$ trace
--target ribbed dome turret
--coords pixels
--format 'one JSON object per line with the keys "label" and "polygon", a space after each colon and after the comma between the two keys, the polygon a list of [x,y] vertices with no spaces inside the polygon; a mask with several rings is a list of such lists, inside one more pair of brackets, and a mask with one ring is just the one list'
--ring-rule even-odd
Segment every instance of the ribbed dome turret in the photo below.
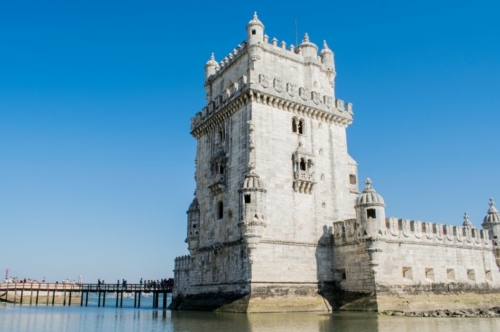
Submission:
{"label": "ribbed dome turret", "polygon": [[258,19],[257,12],[254,12],[254,14],[252,20],[250,20],[247,26],[247,28],[251,26],[253,26],[257,25],[263,28],[264,28],[264,26],[262,22]]}
{"label": "ribbed dome turret", "polygon": [[473,225],[469,218],[468,214],[466,213],[464,213],[464,218],[463,227],[466,227],[473,228]]}
{"label": "ribbed dome turret", "polygon": [[372,182],[368,177],[365,182],[366,186],[363,191],[358,197],[356,200],[356,206],[364,205],[365,206],[369,205],[374,206],[384,206],[385,208],[385,204],[383,199],[380,195],[376,193],[375,189],[371,186]]}
{"label": "ribbed dome turret", "polygon": [[194,198],[192,202],[189,207],[188,212],[188,213],[191,212],[199,210],[199,204],[197,198]]}
{"label": "ribbed dome turret", "polygon": [[258,175],[253,171],[250,171],[245,177],[245,178],[243,182],[243,189],[259,189],[264,190],[264,185],[262,181]]}
{"label": "ribbed dome turret", "polygon": [[326,42],[326,39],[323,44],[323,48],[320,53],[321,56],[325,54],[333,54],[333,51],[330,49],[329,48]]}
{"label": "ribbed dome turret", "polygon": [[500,223],[500,216],[497,209],[496,210],[495,204],[493,198],[490,198],[490,202],[489,203],[490,207],[487,214],[483,220],[483,224],[492,223]]}
{"label": "ribbed dome turret", "polygon": [[205,78],[207,81],[210,77],[210,76],[214,75],[219,67],[219,66],[215,59],[214,54],[213,52],[208,62],[206,63],[205,68]]}
{"label": "ribbed dome turret", "polygon": [[314,43],[310,42],[309,37],[307,33],[305,33],[302,42],[298,47],[298,50],[301,50],[304,57],[317,57],[318,48]]}

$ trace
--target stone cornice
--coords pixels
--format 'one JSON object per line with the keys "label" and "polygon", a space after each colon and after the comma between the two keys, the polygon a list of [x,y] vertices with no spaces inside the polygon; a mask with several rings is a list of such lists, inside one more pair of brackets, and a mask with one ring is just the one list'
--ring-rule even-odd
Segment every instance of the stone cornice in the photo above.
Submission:
{"label": "stone cornice", "polygon": [[250,102],[254,102],[262,104],[303,116],[345,128],[352,122],[352,119],[328,112],[299,102],[291,101],[281,97],[275,96],[249,88],[248,88],[228,99],[227,104],[210,116],[209,116],[193,129],[191,133],[197,139],[212,130],[223,124],[225,120],[229,118],[237,111]]}

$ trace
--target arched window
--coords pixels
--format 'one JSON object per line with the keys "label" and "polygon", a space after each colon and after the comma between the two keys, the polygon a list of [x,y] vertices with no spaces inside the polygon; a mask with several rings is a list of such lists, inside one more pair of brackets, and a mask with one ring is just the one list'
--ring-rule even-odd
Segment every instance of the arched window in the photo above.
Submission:
{"label": "arched window", "polygon": [[325,175],[323,174],[322,173],[320,179],[321,177],[321,181],[324,181],[325,179]]}
{"label": "arched window", "polygon": [[313,165],[312,160],[309,159],[307,162],[307,169],[311,170]]}
{"label": "arched window", "polygon": [[294,117],[292,120],[292,131],[293,133],[297,133],[297,121]]}
{"label": "arched window", "polygon": [[300,170],[305,171],[306,171],[306,163],[304,159],[301,159],[300,162]]}
{"label": "arched window", "polygon": [[322,157],[323,153],[323,149],[320,149],[319,151],[319,155],[321,155]]}
{"label": "arched window", "polygon": [[223,203],[221,200],[218,204],[218,218],[219,220],[223,218],[224,214],[224,210]]}

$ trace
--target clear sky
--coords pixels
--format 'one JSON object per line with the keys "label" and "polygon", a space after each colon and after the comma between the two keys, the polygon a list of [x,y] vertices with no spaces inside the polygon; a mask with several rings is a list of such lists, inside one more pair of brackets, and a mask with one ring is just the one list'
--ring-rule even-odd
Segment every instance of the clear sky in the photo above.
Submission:
{"label": "clear sky", "polygon": [[295,44],[294,19],[298,20],[299,39],[307,31],[312,41],[320,45],[325,38],[336,56],[336,97],[354,103],[355,120],[348,130],[349,152],[358,161],[360,180],[370,176],[376,189],[385,198],[388,216],[459,225],[465,211],[478,228],[487,210],[489,197],[500,199],[500,112],[500,5],[498,1],[400,1],[386,0],[358,1],[246,1],[204,2],[124,0],[26,1],[4,1],[0,7],[0,271],[10,267],[12,275],[49,280],[76,279],[80,273],[87,283],[101,278],[114,283],[119,277],[134,281],[172,276],[174,256],[186,254],[186,211],[194,193],[195,140],[189,134],[190,118],[204,106],[204,65],[213,51],[219,61],[245,38],[245,27],[256,10],[269,37]]}

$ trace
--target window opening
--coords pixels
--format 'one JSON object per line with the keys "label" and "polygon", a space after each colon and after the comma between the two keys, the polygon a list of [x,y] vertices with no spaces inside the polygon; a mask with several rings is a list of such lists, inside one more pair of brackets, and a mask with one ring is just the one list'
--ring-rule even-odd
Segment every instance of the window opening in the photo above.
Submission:
{"label": "window opening", "polygon": [[350,184],[354,184],[352,185],[356,184],[356,176],[352,174],[350,174],[349,177]]}
{"label": "window opening", "polygon": [[403,278],[410,280],[413,280],[412,272],[412,268],[410,267],[404,267],[402,268]]}
{"label": "window opening", "polygon": [[346,269],[344,268],[340,269],[337,270],[338,276],[338,278],[341,280],[347,280],[347,278]]}
{"label": "window opening", "polygon": [[252,30],[252,35],[255,35],[256,34],[256,30]]}
{"label": "window opening", "polygon": [[251,195],[244,195],[244,201],[246,204],[251,203]]}
{"label": "window opening", "polygon": [[223,217],[223,202],[219,202],[218,205],[218,219],[222,219]]}
{"label": "window opening", "polygon": [[434,270],[431,268],[426,268],[425,271],[425,275],[427,279],[434,281],[435,279],[434,274]]}
{"label": "window opening", "polygon": [[293,119],[292,120],[292,131],[293,133],[297,133],[297,123],[295,118]]}
{"label": "window opening", "polygon": [[492,275],[491,270],[486,270],[485,272],[485,276],[486,280],[491,281],[492,281]]}
{"label": "window opening", "polygon": [[450,280],[455,280],[455,273],[454,269],[447,269],[447,279]]}
{"label": "window opening", "polygon": [[302,160],[301,158],[300,163],[300,170],[305,171],[306,171],[306,164],[303,158]]}
{"label": "window opening", "polygon": [[475,278],[475,271],[472,269],[467,269],[467,278],[472,281],[473,281],[477,280]]}
{"label": "window opening", "polygon": [[374,209],[367,209],[367,217],[370,218],[376,218],[376,210]]}
{"label": "window opening", "polygon": [[299,134],[303,134],[303,124],[304,126],[303,120],[300,120],[298,123],[298,132]]}

